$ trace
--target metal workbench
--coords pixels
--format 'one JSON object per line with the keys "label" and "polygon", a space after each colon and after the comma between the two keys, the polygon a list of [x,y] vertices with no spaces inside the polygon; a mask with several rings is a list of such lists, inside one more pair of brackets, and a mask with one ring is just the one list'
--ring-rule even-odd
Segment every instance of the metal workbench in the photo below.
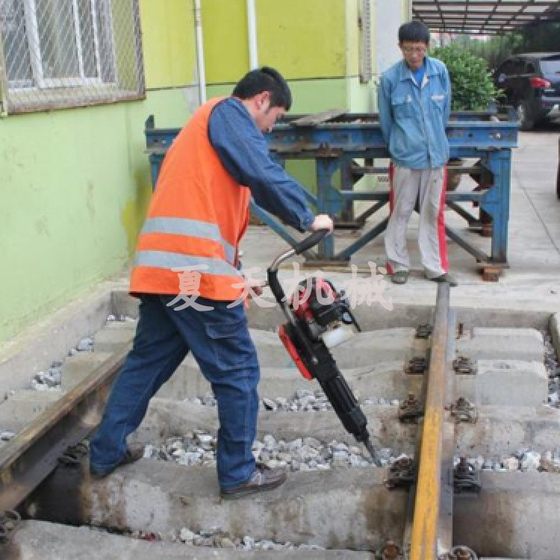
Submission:
{"label": "metal workbench", "polygon": [[[382,233],[387,225],[388,217],[378,220],[371,218],[389,202],[389,188],[378,187],[371,192],[356,192],[353,185],[366,174],[387,175],[387,166],[375,166],[375,161],[389,157],[376,114],[352,114],[333,111],[304,117],[290,117],[275,126],[267,138],[271,152],[281,163],[291,159],[304,160],[315,160],[316,178],[316,194],[307,191],[308,199],[318,213],[327,213],[334,217],[337,228],[352,228],[362,231],[361,236],[339,252],[335,248],[335,236],[329,236],[321,244],[312,264],[348,262],[353,254]],[[499,115],[489,112],[462,112],[452,114],[447,130],[452,158],[476,158],[477,164],[456,169],[461,173],[468,173],[479,185],[471,191],[447,191],[446,205],[465,219],[469,228],[491,237],[489,254],[483,251],[468,241],[459,231],[446,225],[446,234],[475,258],[487,280],[497,280],[501,270],[507,266],[507,254],[511,161],[511,149],[517,146],[518,125],[515,114]],[[146,122],[146,140],[154,185],[164,153],[180,129],[157,129],[152,115]],[[295,240],[288,229],[271,215],[253,203],[252,212],[289,243],[294,244]],[[353,205],[354,201],[371,201],[371,206],[359,215],[354,216]],[[477,216],[461,205],[468,201],[479,211]],[[368,218],[373,225],[368,229]],[[333,184],[336,176],[338,184]]]}

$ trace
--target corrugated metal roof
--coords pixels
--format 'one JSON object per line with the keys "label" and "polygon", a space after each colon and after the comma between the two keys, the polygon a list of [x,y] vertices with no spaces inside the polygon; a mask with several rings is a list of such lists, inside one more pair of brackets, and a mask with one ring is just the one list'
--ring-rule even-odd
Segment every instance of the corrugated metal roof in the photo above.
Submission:
{"label": "corrugated metal roof", "polygon": [[414,19],[423,21],[433,32],[475,34],[501,34],[540,21],[560,20],[560,2],[545,0],[497,0],[493,1],[481,0],[412,0],[412,10]]}

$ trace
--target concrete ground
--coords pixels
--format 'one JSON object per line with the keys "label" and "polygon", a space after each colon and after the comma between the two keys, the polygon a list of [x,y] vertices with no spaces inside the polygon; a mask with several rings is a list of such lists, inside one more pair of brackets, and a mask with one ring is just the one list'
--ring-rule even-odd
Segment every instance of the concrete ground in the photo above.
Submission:
{"label": "concrete ground", "polygon": [[[483,281],[475,259],[455,243],[448,240],[450,271],[461,284],[452,290],[451,303],[455,306],[491,307],[552,312],[560,310],[560,202],[556,194],[556,181],[560,121],[530,132],[519,132],[519,147],[513,150],[508,257],[510,268],[505,270],[497,283]],[[388,282],[383,293],[395,303],[434,304],[437,285],[423,278],[416,241],[417,235],[417,218],[414,214],[409,227],[408,245],[412,261],[412,274],[407,284],[398,286]],[[243,263],[245,269],[258,268],[262,272],[256,276],[264,276],[266,268],[274,256],[287,248],[286,243],[266,227],[255,227],[249,229],[243,244]],[[367,269],[368,260],[380,265],[384,263],[383,239],[381,235],[353,256],[351,263]],[[490,239],[468,231],[466,222],[453,211],[447,210],[446,221],[485,252],[489,252]],[[351,242],[354,234],[340,230],[336,233],[335,248],[343,247],[346,239]],[[326,277],[344,282],[351,275],[328,272]],[[472,188],[473,182],[464,177],[459,190]],[[287,278],[292,272],[284,271]]]}

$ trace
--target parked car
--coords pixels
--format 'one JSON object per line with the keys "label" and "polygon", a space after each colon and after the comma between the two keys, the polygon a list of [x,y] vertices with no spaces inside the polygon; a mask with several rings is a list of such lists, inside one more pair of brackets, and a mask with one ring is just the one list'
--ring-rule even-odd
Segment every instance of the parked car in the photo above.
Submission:
{"label": "parked car", "polygon": [[560,53],[552,53],[534,53],[518,54],[505,59],[494,73],[494,80],[497,87],[503,90],[505,98],[504,103],[515,107],[518,112],[521,130],[530,130],[538,123],[549,117],[560,115]]}

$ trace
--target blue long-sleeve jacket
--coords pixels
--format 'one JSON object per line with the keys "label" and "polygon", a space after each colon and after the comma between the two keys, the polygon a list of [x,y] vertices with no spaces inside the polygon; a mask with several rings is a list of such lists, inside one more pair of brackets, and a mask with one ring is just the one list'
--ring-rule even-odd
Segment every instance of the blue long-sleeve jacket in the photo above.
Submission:
{"label": "blue long-sleeve jacket", "polygon": [[266,210],[274,214],[293,227],[301,231],[306,231],[314,220],[314,216],[307,206],[303,187],[286,173],[282,167],[271,158],[266,141],[262,133],[256,126],[245,106],[236,98],[230,97],[217,104],[209,119],[209,139],[225,168],[238,183],[248,186],[256,203]]}
{"label": "blue long-sleeve jacket", "polygon": [[401,60],[382,74],[378,90],[379,119],[383,135],[393,162],[398,166],[414,169],[424,169],[441,167],[446,164],[449,158],[449,146],[445,128],[449,119],[451,102],[451,87],[447,69],[441,61],[427,56],[424,61],[426,66],[423,87],[417,85],[405,61]]}

